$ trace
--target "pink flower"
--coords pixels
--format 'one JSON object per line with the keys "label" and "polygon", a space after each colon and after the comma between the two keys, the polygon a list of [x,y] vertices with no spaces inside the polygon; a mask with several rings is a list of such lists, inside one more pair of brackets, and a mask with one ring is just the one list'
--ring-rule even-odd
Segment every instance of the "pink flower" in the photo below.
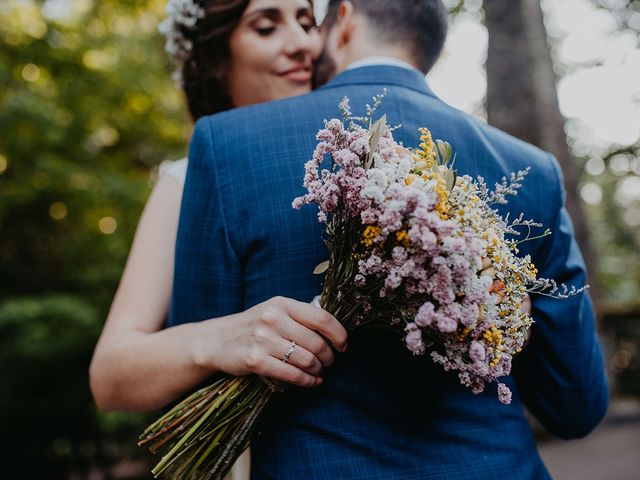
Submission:
{"label": "pink flower", "polygon": [[477,378],[475,379],[474,379],[471,386],[472,390],[473,393],[477,395],[483,392],[485,388],[485,385],[483,380]]}
{"label": "pink flower", "polygon": [[350,150],[357,155],[362,156],[367,155],[370,151],[368,131],[360,128],[353,131],[349,132],[346,137],[346,144],[349,145]]}
{"label": "pink flower", "polygon": [[476,326],[478,320],[479,314],[479,308],[477,304],[472,304],[467,306],[462,309],[460,318],[460,322],[467,327],[472,328]]}
{"label": "pink flower", "polygon": [[360,160],[358,156],[351,151],[346,149],[340,149],[333,154],[333,157],[337,164],[344,169],[349,169],[354,167],[360,164]]}
{"label": "pink flower", "polygon": [[433,316],[439,331],[445,333],[451,333],[456,331],[457,327],[457,322],[453,319],[447,316],[440,313],[437,313]]}
{"label": "pink flower", "polygon": [[473,341],[469,349],[469,355],[471,359],[475,362],[480,362],[484,361],[486,353],[484,347],[482,343],[477,341]]}
{"label": "pink flower", "polygon": [[364,225],[373,225],[377,223],[378,221],[378,211],[372,208],[368,208],[361,213],[361,219]]}
{"label": "pink flower", "polygon": [[392,269],[387,276],[385,280],[385,286],[387,290],[393,290],[399,288],[402,283],[402,277],[398,273],[397,269]]}
{"label": "pink flower", "polygon": [[407,333],[405,339],[405,343],[410,351],[416,355],[422,354],[424,352],[425,346],[422,336],[422,332],[417,327],[414,323],[409,323],[405,329]]}
{"label": "pink flower", "polygon": [[420,308],[415,318],[415,322],[418,326],[422,327],[426,327],[430,325],[434,319],[435,309],[434,305],[430,302],[425,302]]}
{"label": "pink flower", "polygon": [[[455,296],[452,272],[446,265],[439,265],[434,276],[431,278],[429,286],[430,292],[437,301],[442,305],[453,303],[455,300]],[[434,264],[437,259],[443,257],[437,257],[434,260]]]}
{"label": "pink flower", "polygon": [[407,250],[401,246],[397,246],[393,248],[392,253],[392,258],[395,264],[400,265],[404,264],[408,257]]}
{"label": "pink flower", "polygon": [[416,241],[424,251],[431,253],[435,253],[438,241],[437,237],[434,233],[428,226],[424,225],[414,225],[409,231],[409,235],[411,239],[415,239]]}
{"label": "pink flower", "polygon": [[365,275],[375,274],[381,272],[382,268],[382,259],[378,256],[373,253],[370,257],[365,260],[360,260],[358,264],[360,274]]}
{"label": "pink flower", "polygon": [[330,144],[334,142],[335,141],[335,137],[333,133],[329,130],[327,129],[321,129],[316,135],[316,139],[321,142],[326,142],[324,143]]}
{"label": "pink flower", "polygon": [[338,119],[335,118],[328,121],[325,121],[325,128],[331,133],[335,135],[338,134],[343,134],[344,132],[344,127],[342,122]]}
{"label": "pink flower", "polygon": [[462,307],[459,303],[455,302],[444,306],[443,311],[444,314],[449,317],[456,321],[456,323],[460,322],[462,315]]}
{"label": "pink flower", "polygon": [[415,260],[409,259],[403,264],[402,264],[399,270],[400,275],[406,278],[411,278],[415,279],[416,278],[420,279],[423,277],[424,273],[416,264]]}
{"label": "pink flower", "polygon": [[403,216],[400,210],[394,208],[393,209],[394,205],[388,205],[392,208],[384,208],[381,213],[378,217],[378,221],[384,232],[386,234],[400,230],[402,228],[402,224]]}
{"label": "pink flower", "polygon": [[510,404],[512,399],[512,393],[510,389],[503,383],[499,383],[498,386],[498,397],[500,402],[504,404]]}

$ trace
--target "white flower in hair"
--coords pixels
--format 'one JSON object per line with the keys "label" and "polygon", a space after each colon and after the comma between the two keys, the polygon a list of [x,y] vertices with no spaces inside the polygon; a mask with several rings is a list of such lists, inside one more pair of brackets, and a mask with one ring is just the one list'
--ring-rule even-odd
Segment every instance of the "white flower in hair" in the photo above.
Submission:
{"label": "white flower in hair", "polygon": [[198,0],[169,0],[166,9],[167,18],[160,23],[157,30],[166,37],[165,51],[180,65],[185,61],[193,47],[192,41],[185,37],[184,31],[193,31],[199,19],[203,18],[205,14],[205,10]]}

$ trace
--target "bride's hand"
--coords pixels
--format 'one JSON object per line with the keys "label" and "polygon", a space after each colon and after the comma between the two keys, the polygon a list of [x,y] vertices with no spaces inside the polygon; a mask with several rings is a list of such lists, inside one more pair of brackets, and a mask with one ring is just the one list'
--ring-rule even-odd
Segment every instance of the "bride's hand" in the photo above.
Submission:
{"label": "bride's hand", "polygon": [[[240,314],[212,320],[206,322],[223,322],[216,325],[216,329],[210,329],[212,336],[205,335],[199,346],[201,354],[199,363],[203,366],[212,365],[217,369],[238,376],[254,373],[263,376],[274,378],[303,387],[312,387],[320,384],[323,367],[331,366],[335,358],[330,344],[340,351],[346,350],[347,333],[343,326],[329,313],[310,304],[283,297],[274,297]],[[284,361],[287,352],[289,357]]]}
{"label": "bride's hand", "polygon": [[530,315],[531,315],[531,307],[532,309],[531,300],[529,294],[526,294],[521,304],[520,309],[521,311]]}

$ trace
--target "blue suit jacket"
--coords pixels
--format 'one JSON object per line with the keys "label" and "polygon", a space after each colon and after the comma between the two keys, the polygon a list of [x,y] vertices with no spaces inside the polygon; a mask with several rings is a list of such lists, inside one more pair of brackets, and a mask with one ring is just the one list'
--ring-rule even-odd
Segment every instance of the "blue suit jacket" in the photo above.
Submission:
{"label": "blue suit jacket", "polygon": [[[429,89],[422,75],[399,67],[379,66],[348,70],[312,94],[218,114],[198,121],[192,140],[177,243],[174,290],[168,326],[236,313],[277,295],[309,301],[321,290],[321,278],[311,273],[316,265],[328,257],[314,206],[295,211],[290,202],[302,193],[303,163],[309,159],[315,145],[315,134],[326,119],[339,116],[337,105],[346,94],[356,114],[364,113],[364,105],[385,88],[389,91],[380,110],[392,125],[403,125],[393,136],[408,146],[418,145],[418,126],[427,126],[435,137],[449,141],[457,153],[458,172],[484,176],[490,185],[517,169],[533,167],[522,190],[505,209],[537,220],[553,230],[553,235],[524,245],[543,276],[580,287],[586,282],[584,265],[565,209],[563,183],[559,167],[553,156],[484,124],[443,103]],[[412,357],[397,338],[378,333],[351,335],[349,351],[339,355],[320,388],[289,391],[272,410],[252,446],[254,479],[414,479],[549,478],[537,453],[523,405],[551,432],[565,439],[585,435],[599,422],[607,407],[607,388],[590,299],[585,293],[563,301],[537,296],[533,299],[534,324],[529,345],[516,361],[512,374],[506,381],[515,393],[509,406],[498,403],[494,384],[478,397],[460,385],[455,374],[445,373],[427,357]]]}

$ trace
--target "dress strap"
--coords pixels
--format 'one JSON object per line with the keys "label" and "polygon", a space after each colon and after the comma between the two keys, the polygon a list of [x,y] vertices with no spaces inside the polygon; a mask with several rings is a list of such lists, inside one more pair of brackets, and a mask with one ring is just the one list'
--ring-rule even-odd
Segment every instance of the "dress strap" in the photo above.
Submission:
{"label": "dress strap", "polygon": [[188,158],[184,158],[176,161],[168,161],[160,163],[159,172],[160,177],[168,175],[174,178],[182,185],[184,185],[187,170],[188,162]]}

